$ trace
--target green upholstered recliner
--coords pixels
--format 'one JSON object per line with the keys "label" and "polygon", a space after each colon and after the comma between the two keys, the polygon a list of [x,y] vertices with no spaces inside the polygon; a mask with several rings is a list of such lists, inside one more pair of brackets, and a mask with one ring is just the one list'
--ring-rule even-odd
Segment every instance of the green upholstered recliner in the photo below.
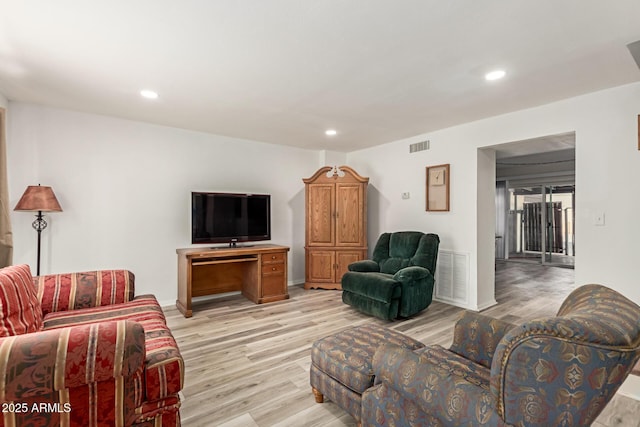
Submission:
{"label": "green upholstered recliner", "polygon": [[438,235],[412,231],[383,233],[377,241],[371,260],[358,261],[347,266],[349,270],[342,278],[342,301],[365,313],[387,320],[412,316],[429,306],[432,300],[434,285],[434,279],[439,242]]}

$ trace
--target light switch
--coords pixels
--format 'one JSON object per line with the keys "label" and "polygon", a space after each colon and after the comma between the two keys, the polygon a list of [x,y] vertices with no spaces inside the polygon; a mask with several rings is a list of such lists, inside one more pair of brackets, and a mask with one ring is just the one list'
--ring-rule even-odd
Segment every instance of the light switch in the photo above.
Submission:
{"label": "light switch", "polygon": [[402,199],[410,199],[410,192],[403,192],[401,195]]}

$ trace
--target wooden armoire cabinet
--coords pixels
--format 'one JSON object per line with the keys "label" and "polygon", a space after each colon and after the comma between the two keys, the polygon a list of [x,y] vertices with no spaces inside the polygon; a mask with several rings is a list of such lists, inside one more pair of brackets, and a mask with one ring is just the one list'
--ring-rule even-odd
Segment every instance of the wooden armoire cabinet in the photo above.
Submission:
{"label": "wooden armoire cabinet", "polygon": [[306,219],[305,260],[306,265],[305,280],[305,288],[341,289],[341,279],[349,264],[367,258],[367,192],[368,178],[363,177],[347,166],[334,167],[326,166],[317,171],[312,177],[303,180],[305,184]]}

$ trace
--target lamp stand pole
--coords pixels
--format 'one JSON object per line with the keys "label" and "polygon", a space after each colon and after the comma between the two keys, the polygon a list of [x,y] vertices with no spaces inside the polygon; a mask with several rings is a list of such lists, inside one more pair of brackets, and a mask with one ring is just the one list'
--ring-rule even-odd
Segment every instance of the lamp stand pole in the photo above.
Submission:
{"label": "lamp stand pole", "polygon": [[43,219],[42,211],[38,211],[38,213],[36,216],[36,220],[33,221],[32,226],[37,232],[37,276],[41,275],[40,274],[40,265],[41,243],[41,233],[47,226],[47,222]]}

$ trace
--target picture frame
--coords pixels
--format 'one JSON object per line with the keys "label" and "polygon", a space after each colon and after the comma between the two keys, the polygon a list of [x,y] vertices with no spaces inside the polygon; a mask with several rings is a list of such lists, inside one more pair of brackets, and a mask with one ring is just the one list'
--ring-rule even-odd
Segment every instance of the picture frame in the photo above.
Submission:
{"label": "picture frame", "polygon": [[426,211],[433,212],[446,212],[450,210],[450,164],[443,164],[439,165],[431,166],[426,167]]}

